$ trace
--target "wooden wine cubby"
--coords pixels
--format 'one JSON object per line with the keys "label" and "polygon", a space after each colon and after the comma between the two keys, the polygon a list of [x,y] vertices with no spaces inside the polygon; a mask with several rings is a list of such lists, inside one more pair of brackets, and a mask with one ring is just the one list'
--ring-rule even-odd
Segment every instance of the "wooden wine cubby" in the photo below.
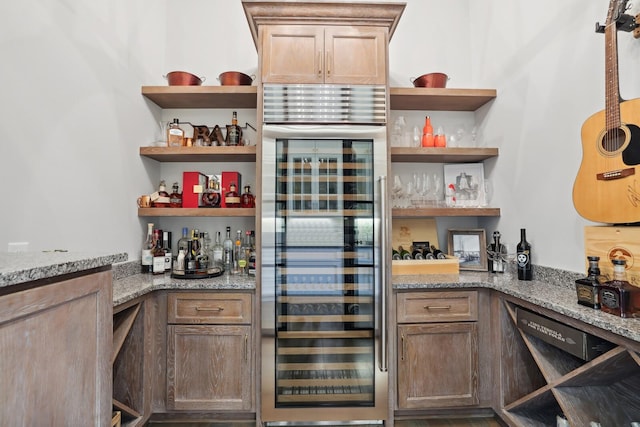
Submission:
{"label": "wooden wine cubby", "polygon": [[[630,426],[632,421],[640,421],[640,357],[637,344],[602,331],[602,335],[592,327],[585,327],[584,331],[611,342],[613,348],[590,361],[585,361],[519,329],[516,320],[516,308],[520,304],[502,299],[499,318],[502,336],[500,352],[501,362],[500,416],[510,426],[534,427],[556,425],[556,416],[564,414],[571,426],[588,426],[591,421],[599,422],[604,427],[617,427]],[[578,322],[547,310],[541,314],[561,323],[570,323],[572,327],[582,330]]]}

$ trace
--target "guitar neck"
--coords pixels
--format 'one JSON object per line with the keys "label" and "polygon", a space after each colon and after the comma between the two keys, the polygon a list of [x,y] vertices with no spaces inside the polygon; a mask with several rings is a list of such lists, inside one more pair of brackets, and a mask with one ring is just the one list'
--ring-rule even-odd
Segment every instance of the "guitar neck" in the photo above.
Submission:
{"label": "guitar neck", "polygon": [[615,21],[607,23],[605,31],[605,66],[606,68],[605,93],[606,129],[615,129],[621,127],[620,114],[620,95],[619,86],[618,63],[617,32],[617,26]]}

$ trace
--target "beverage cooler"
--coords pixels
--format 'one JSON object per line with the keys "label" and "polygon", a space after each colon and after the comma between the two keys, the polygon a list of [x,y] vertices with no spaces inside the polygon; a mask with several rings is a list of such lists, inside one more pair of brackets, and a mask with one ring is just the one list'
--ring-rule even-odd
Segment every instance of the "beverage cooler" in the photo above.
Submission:
{"label": "beverage cooler", "polygon": [[[336,117],[327,119],[326,95],[319,118],[304,116],[305,124],[290,124],[294,115],[289,109],[281,118],[282,123],[269,123],[276,105],[283,105],[271,99],[265,87],[265,123],[263,128],[262,261],[262,419],[266,425],[307,425],[326,421],[333,425],[382,425],[387,416],[386,341],[386,289],[384,285],[386,251],[381,241],[387,233],[383,202],[386,186],[387,159],[385,126],[374,122],[375,91],[354,95],[349,89],[322,86],[323,90],[348,98],[351,110],[362,98],[367,106],[366,123],[335,123]],[[292,104],[292,92],[278,88],[276,97]],[[318,87],[309,85],[315,96],[306,96],[302,102],[315,105]],[[314,119],[333,123],[313,123]]]}

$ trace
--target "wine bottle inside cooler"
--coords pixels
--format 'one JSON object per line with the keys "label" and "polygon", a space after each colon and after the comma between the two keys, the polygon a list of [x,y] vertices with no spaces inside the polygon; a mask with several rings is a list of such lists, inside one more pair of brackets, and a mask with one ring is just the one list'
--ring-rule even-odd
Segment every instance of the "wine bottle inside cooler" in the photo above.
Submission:
{"label": "wine bottle inside cooler", "polygon": [[516,258],[518,279],[521,280],[533,280],[532,270],[531,257],[532,252],[531,249],[531,245],[527,242],[526,237],[526,231],[524,228],[520,230],[521,232],[521,239],[517,246],[517,254]]}

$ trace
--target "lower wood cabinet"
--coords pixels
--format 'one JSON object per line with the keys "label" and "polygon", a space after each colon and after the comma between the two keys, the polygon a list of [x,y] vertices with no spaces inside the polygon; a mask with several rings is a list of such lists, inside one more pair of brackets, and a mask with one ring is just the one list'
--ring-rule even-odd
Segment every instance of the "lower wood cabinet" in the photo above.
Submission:
{"label": "lower wood cabinet", "polygon": [[0,426],[105,426],[111,423],[111,370],[110,355],[112,335],[112,272],[108,270],[93,273],[52,283],[34,284],[34,288],[11,293],[0,297]]}
{"label": "lower wood cabinet", "polygon": [[168,294],[167,361],[167,410],[195,410],[248,411],[253,409],[253,343],[251,323],[252,303],[252,295],[248,293],[222,293],[177,292]]}
{"label": "lower wood cabinet", "polygon": [[398,369],[397,400],[399,409],[431,409],[477,405],[479,401],[478,392],[478,372],[479,368],[477,310],[477,291],[455,291],[453,292],[416,292],[398,293],[397,298],[398,342],[397,353]]}

